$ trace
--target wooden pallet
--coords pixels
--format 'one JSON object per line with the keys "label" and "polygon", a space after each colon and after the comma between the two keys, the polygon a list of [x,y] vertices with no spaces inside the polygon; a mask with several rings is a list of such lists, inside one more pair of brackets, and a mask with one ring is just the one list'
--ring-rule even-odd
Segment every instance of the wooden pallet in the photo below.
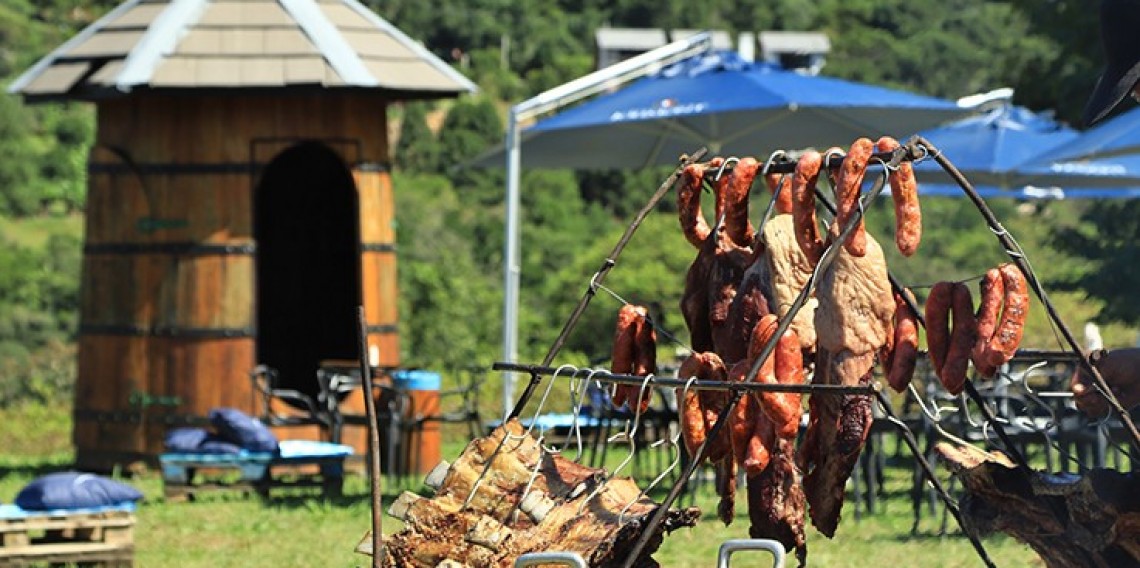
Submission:
{"label": "wooden pallet", "polygon": [[[269,454],[255,454],[239,457],[209,455],[197,456],[185,454],[165,454],[160,457],[163,472],[164,494],[170,500],[192,500],[196,494],[217,491],[235,491],[254,492],[268,498],[271,489],[294,487],[313,487],[320,488],[325,497],[338,497],[342,492],[345,456],[331,456],[287,458],[275,457]],[[288,480],[282,474],[291,474],[296,479]]]}
{"label": "wooden pallet", "polygon": [[133,534],[135,519],[133,512],[119,510],[86,513],[67,513],[53,512],[41,514],[30,513],[26,516],[13,518],[0,518],[0,566],[23,566],[60,563],[91,563],[109,566],[133,566],[134,547]]}

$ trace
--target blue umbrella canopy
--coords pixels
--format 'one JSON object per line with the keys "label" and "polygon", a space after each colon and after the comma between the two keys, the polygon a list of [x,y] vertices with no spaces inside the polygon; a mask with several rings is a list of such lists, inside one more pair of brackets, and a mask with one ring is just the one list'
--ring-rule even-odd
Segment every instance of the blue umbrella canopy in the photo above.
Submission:
{"label": "blue umbrella canopy", "polygon": [[1073,162],[1081,160],[1095,160],[1120,155],[1140,153],[1140,106],[1084,132],[1072,143],[1057,147],[1053,151],[1039,155],[1038,160],[1050,162]]}
{"label": "blue umbrella canopy", "polygon": [[[1114,156],[1097,159],[1056,157],[1072,154],[1074,148],[1099,146],[1108,138],[1103,127],[1082,134],[1049,118],[1020,107],[1007,106],[934,129],[922,132],[971,182],[983,197],[1028,199],[1121,198],[1140,196],[1140,156]],[[962,196],[961,190],[932,159],[915,165],[921,194]],[[1119,125],[1111,125],[1114,139],[1120,140]],[[1083,141],[1094,140],[1095,144]]]}
{"label": "blue umbrella canopy", "polygon": [[1059,191],[1067,198],[1131,198],[1140,197],[1140,154],[1110,156],[1102,159],[1054,159],[1049,156],[1033,159],[1018,166],[1014,172],[1014,181],[1017,187]]}
{"label": "blue umbrella canopy", "polygon": [[[613,93],[609,93],[541,121],[522,132],[522,165],[530,167],[613,168],[674,164],[680,154],[705,145],[715,154],[763,156],[775,150],[849,145],[856,137],[913,132],[961,117],[969,112],[950,101],[827,77],[803,75],[770,64],[747,62],[734,52],[718,51],[685,60]],[[502,164],[501,151],[478,160],[480,165]]]}
{"label": "blue umbrella canopy", "polygon": [[[1011,187],[1010,173],[1014,168],[1037,155],[1072,141],[1079,136],[1078,132],[1045,116],[1039,115],[1023,107],[1003,106],[980,115],[966,118],[941,127],[919,133],[933,144],[974,184],[1003,187]],[[931,160],[925,160],[914,166],[922,192],[924,183],[934,186],[953,183],[938,164]]]}

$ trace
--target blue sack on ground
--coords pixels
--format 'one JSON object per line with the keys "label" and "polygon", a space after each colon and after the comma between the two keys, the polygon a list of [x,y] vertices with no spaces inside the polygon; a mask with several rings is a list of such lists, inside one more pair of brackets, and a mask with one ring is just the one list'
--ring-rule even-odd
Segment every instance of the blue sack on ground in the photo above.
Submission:
{"label": "blue sack on ground", "polygon": [[241,447],[214,434],[209,434],[196,448],[193,453],[214,454],[237,454],[243,451]]}
{"label": "blue sack on ground", "polygon": [[165,447],[168,451],[176,453],[194,453],[199,451],[199,446],[208,439],[209,434],[204,428],[177,428],[169,431],[164,440]]}
{"label": "blue sack on ground", "polygon": [[130,486],[98,475],[71,471],[48,474],[32,481],[20,491],[15,500],[15,504],[26,510],[74,509],[99,507],[138,501],[143,497],[142,493]]}
{"label": "blue sack on ground", "polygon": [[271,431],[259,420],[233,408],[215,408],[210,411],[209,418],[223,440],[236,444],[242,448],[254,452],[276,452],[278,448],[278,441]]}

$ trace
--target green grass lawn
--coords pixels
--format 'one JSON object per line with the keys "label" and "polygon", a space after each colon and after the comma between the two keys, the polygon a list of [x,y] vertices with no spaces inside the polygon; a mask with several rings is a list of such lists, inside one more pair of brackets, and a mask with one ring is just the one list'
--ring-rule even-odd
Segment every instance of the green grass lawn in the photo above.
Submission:
{"label": "green grass lawn", "polygon": [[[367,482],[363,476],[353,475],[346,480],[344,497],[328,501],[304,492],[287,492],[268,501],[236,494],[213,494],[192,502],[167,502],[163,499],[161,477],[155,472],[126,480],[146,494],[139,508],[135,533],[136,565],[143,567],[236,567],[369,566],[369,559],[352,551],[371,525]],[[910,467],[889,467],[885,508],[856,520],[849,498],[837,536],[831,541],[808,527],[809,562],[810,566],[859,567],[921,566],[925,568],[975,567],[984,565],[951,520],[949,536],[937,536],[941,518],[925,514],[919,535],[911,536],[911,506],[906,493],[910,485]],[[67,468],[73,456],[69,447],[70,425],[66,408],[32,407],[0,410],[4,428],[0,428],[0,502],[10,502],[22,486],[38,475]],[[705,567],[715,565],[717,547],[726,539],[747,537],[748,519],[744,495],[738,497],[737,520],[727,528],[715,519],[715,497],[707,483],[695,499],[704,514],[698,526],[669,534],[655,557],[665,567]],[[999,535],[984,539],[984,546],[998,567],[1044,566],[1034,553],[1016,541]],[[764,553],[739,553],[732,558],[734,566],[768,566],[770,556]],[[395,479],[385,479],[384,507],[405,487],[398,487]],[[444,459],[454,459],[462,449],[462,443],[449,443],[444,445]],[[385,515],[384,533],[399,531],[399,522]],[[407,489],[417,489],[418,482],[403,480]]]}

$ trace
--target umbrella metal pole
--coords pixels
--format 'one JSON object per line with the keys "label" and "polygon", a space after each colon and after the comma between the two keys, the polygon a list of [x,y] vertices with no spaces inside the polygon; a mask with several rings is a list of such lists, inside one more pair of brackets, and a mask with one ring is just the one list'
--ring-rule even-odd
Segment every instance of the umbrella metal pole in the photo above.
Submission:
{"label": "umbrella metal pole", "polygon": [[[541,363],[548,366],[560,351],[569,335],[577,324],[581,316],[596,293],[597,286],[601,284],[640,225],[661,199],[672,189],[685,167],[700,160],[708,150],[701,147],[691,155],[684,156],[675,170],[659,187],[644,207],[640,210],[591,280],[584,294],[564,325],[561,331]],[[517,418],[541,381],[540,376],[534,375],[523,392],[506,418]],[[512,356],[509,360],[514,361]]]}
{"label": "umbrella metal pole", "polygon": [[[507,154],[506,238],[504,247],[504,296],[503,319],[503,359],[510,361],[516,360],[518,335],[517,328],[520,283],[519,248],[520,169],[521,165],[520,130],[516,109],[512,108],[509,114],[506,140]],[[509,409],[514,397],[515,378],[513,374],[503,376],[503,406],[504,412]]]}
{"label": "umbrella metal pole", "polygon": [[365,399],[369,439],[369,461],[372,533],[372,568],[381,568],[383,556],[381,469],[378,415],[374,398],[372,377],[367,344],[367,324],[364,306],[358,306],[358,339],[359,359]]}
{"label": "umbrella metal pole", "polygon": [[1079,362],[1089,371],[1111,407],[1116,411],[1129,433],[1134,447],[1140,450],[1140,434],[1127,411],[1121,404],[1099,371],[1082,351],[1071,331],[1060,317],[1032,268],[1020,252],[1020,248],[997,219],[993,212],[962,173],[931,143],[923,137],[915,135],[905,144],[914,153],[919,145],[924,147],[928,155],[932,157],[961,188],[981,213],[1010,258],[1022,272],[1045,307],[1052,322],[1059,330],[1072,351],[1079,356]]}

